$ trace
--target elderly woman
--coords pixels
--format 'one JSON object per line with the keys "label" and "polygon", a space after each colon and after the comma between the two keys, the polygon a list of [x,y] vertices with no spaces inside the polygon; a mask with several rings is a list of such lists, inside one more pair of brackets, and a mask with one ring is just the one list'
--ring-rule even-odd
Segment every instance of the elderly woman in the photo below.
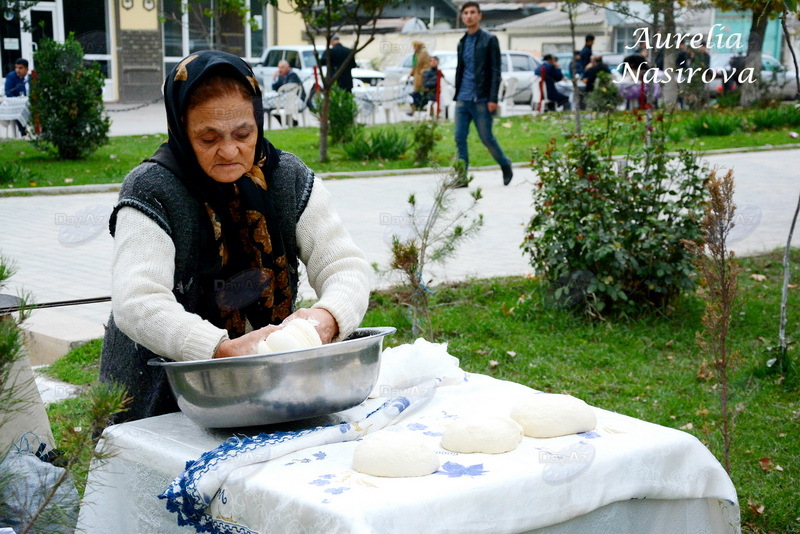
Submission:
{"label": "elderly woman", "polygon": [[[101,380],[124,384],[133,400],[129,408],[119,419],[132,420],[178,410],[161,367],[147,367],[147,360],[159,356],[181,361],[255,354],[257,344],[292,319],[305,318],[314,325],[323,343],[344,339],[360,324],[367,307],[369,267],[342,224],[321,181],[294,155],[279,150],[263,137],[263,112],[260,88],[247,63],[228,53],[204,51],[186,57],[166,78],[164,90],[169,132],[168,141],[126,177],[109,225],[115,240],[112,280],[112,312],[105,337],[101,362]],[[298,287],[298,260],[305,264],[309,281],[320,298],[311,308],[294,310]]]}

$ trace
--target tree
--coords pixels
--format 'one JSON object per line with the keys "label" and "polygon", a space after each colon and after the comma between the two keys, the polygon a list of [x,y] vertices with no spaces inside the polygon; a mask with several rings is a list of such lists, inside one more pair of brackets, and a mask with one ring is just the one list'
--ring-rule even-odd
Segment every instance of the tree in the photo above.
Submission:
{"label": "tree", "polygon": [[[745,68],[751,68],[756,75],[760,77],[762,63],[761,58],[765,33],[769,19],[773,19],[784,13],[785,5],[783,0],[712,0],[712,4],[724,11],[737,10],[750,12],[752,16],[748,39],[747,51],[745,59]],[[759,83],[744,83],[741,87],[741,104],[746,107],[760,100],[762,88]]]}
{"label": "tree", "polygon": [[22,12],[39,3],[39,0],[0,0],[0,11],[4,14],[11,14],[22,23],[23,28],[26,32],[31,30],[30,23],[27,19],[22,16]]}
{"label": "tree", "polygon": [[34,58],[37,68],[38,78],[31,84],[30,111],[37,124],[41,126],[41,132],[34,141],[36,147],[45,151],[55,148],[61,158],[72,160],[86,157],[108,141],[110,121],[104,114],[102,95],[104,76],[97,64],[86,66],[83,59],[84,53],[80,43],[74,40],[74,35],[70,34],[65,43],[61,44],[49,39],[42,40]]}
{"label": "tree", "polygon": [[[290,7],[302,17],[307,35],[314,47],[314,53],[317,64],[324,66],[325,74],[321,77],[322,104],[319,115],[320,125],[319,162],[328,161],[328,142],[330,99],[330,90],[344,72],[346,66],[354,59],[355,55],[371,43],[375,37],[377,21],[385,8],[395,4],[398,0],[289,0]],[[334,34],[341,32],[346,24],[355,38],[349,55],[340,67],[334,71],[331,67],[330,56],[319,50],[317,43],[317,37],[323,37],[327,50]]]}

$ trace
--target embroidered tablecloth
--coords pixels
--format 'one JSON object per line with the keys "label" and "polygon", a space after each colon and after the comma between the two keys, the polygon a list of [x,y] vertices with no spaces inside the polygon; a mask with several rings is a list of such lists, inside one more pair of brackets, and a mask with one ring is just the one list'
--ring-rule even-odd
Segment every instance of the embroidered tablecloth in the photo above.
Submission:
{"label": "embroidered tablecloth", "polygon": [[[356,473],[351,466],[356,441],[314,446],[274,459],[235,469],[224,481],[206,511],[217,520],[218,532],[410,533],[415,532],[520,532],[563,533],[579,531],[625,533],[700,532],[739,533],[739,511],[735,489],[717,460],[694,436],[597,408],[598,425],[592,432],[549,439],[524,438],[517,450],[499,455],[450,453],[438,446],[443,427],[460,417],[484,413],[508,413],[518,399],[531,393],[528,387],[471,373],[464,384],[438,387],[430,401],[379,432],[417,433],[439,451],[441,470],[425,477],[390,479]],[[92,468],[78,526],[89,532],[194,532],[191,526],[178,527],[175,515],[166,511],[164,501],[157,498],[190,463],[229,438],[232,433],[199,428],[179,413],[109,427],[104,436],[115,457]],[[330,422],[357,418],[387,399],[366,400],[368,404],[329,418]]]}

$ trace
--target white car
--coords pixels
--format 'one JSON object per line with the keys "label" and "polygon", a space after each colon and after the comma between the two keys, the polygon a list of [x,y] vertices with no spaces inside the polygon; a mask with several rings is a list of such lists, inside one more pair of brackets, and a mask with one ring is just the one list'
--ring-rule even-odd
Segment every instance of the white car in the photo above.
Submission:
{"label": "white car", "polygon": [[[516,104],[531,104],[533,84],[537,68],[541,65],[541,61],[530,53],[511,51],[501,51],[501,75],[503,79],[512,78],[517,78],[517,88],[513,99]],[[448,50],[436,50],[428,54],[439,57],[439,67],[446,81],[451,84],[455,85],[455,76],[458,60],[456,51]],[[407,54],[398,65],[386,68],[384,73],[388,76],[406,77],[411,73],[413,54]]]}
{"label": "white car", "polygon": [[[265,50],[257,64],[253,66],[253,70],[259,83],[266,90],[270,90],[273,82],[273,76],[280,60],[286,60],[301,80],[310,105],[313,97],[315,82],[313,67],[316,63],[313,45],[297,45],[295,46],[276,46]],[[357,67],[352,69],[352,77],[372,86],[385,77],[381,71]],[[317,50],[322,55],[325,49],[321,48]],[[326,71],[323,65],[322,74]]]}

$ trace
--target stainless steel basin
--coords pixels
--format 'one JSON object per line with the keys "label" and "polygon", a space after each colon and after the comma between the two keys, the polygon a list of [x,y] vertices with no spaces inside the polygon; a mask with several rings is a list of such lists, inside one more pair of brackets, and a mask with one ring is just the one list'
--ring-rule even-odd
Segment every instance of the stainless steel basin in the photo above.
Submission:
{"label": "stainless steel basin", "polygon": [[396,331],[394,327],[359,328],[346,340],[313,348],[276,353],[187,362],[174,362],[159,358],[148,361],[150,365],[163,367],[181,411],[199,425],[214,428],[223,428],[262,425],[298,420],[333,413],[355,406],[367,398],[378,377],[383,337]]}

